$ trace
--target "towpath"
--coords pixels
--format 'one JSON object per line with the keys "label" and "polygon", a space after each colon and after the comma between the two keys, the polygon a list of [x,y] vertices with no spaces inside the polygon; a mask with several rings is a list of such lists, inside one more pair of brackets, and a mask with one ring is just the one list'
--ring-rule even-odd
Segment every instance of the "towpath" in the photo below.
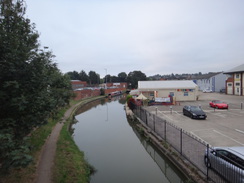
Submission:
{"label": "towpath", "polygon": [[35,183],[52,183],[52,168],[54,164],[54,159],[56,151],[57,143],[57,141],[59,137],[60,132],[63,126],[66,121],[71,115],[75,109],[76,108],[83,104],[93,100],[95,100],[99,98],[95,97],[97,98],[91,99],[86,99],[76,104],[71,106],[65,113],[61,121],[58,123],[56,125],[53,129],[52,132],[49,137],[46,141],[41,151],[41,153],[38,165],[37,166]]}

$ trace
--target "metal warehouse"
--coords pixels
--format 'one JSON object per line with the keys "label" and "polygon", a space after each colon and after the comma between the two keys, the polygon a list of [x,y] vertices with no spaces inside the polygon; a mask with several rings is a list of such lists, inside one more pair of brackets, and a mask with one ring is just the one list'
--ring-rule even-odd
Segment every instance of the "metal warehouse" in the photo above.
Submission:
{"label": "metal warehouse", "polygon": [[159,80],[161,81],[138,81],[138,89],[140,93],[141,93],[149,99],[152,100],[156,98],[165,98],[171,96],[172,96],[174,101],[193,101],[197,100],[198,91],[198,87],[193,81],[189,80],[169,80],[163,81]]}

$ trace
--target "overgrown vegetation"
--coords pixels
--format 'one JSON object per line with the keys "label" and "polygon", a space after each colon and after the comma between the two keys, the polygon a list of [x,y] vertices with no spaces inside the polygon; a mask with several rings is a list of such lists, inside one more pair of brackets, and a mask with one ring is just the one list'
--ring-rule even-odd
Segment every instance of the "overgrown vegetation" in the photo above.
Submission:
{"label": "overgrown vegetation", "polygon": [[36,165],[40,154],[41,149],[45,142],[45,141],[50,134],[53,128],[56,124],[63,116],[67,108],[68,107],[61,109],[60,110],[54,119],[49,119],[47,124],[40,127],[36,129],[29,136],[29,141],[31,149],[30,154],[33,158],[33,161],[27,167],[23,168],[19,167],[20,168],[11,169],[8,175],[6,175],[0,178],[0,182],[13,183],[20,182],[31,183],[34,181],[36,169]]}
{"label": "overgrown vegetation", "polygon": [[28,136],[35,128],[47,123],[49,118],[55,116],[60,108],[68,104],[71,96],[71,87],[69,77],[61,73],[53,61],[54,56],[50,51],[41,49],[38,39],[39,35],[35,29],[35,25],[30,23],[30,20],[24,17],[25,13],[25,5],[24,0],[0,0],[0,88],[0,144],[0,167],[1,173],[6,173],[10,168],[17,167],[26,167],[32,160],[31,152],[36,148],[30,146]]}

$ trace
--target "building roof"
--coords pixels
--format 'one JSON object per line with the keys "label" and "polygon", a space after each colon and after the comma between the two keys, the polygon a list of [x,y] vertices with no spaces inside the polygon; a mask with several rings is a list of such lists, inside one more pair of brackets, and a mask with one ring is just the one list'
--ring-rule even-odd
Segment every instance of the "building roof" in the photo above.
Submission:
{"label": "building roof", "polygon": [[225,72],[223,73],[225,74],[236,73],[240,72],[244,72],[244,64],[240,65],[236,67]]}
{"label": "building roof", "polygon": [[217,73],[213,73],[203,74],[195,77],[193,78],[198,80],[199,79],[210,79],[210,78],[215,76],[223,72],[215,72]]}
{"label": "building roof", "polygon": [[189,80],[168,80],[164,81],[160,80],[161,81],[138,81],[138,89],[141,90],[159,89],[183,89],[196,88],[197,86],[193,81]]}

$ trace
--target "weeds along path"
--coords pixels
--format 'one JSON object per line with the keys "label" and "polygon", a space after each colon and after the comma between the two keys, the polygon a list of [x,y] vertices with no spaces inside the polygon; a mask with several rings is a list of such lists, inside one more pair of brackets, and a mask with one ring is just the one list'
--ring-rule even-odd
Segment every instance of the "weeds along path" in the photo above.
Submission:
{"label": "weeds along path", "polygon": [[52,183],[52,168],[54,164],[54,159],[56,151],[57,141],[59,137],[60,132],[64,124],[75,111],[80,106],[89,102],[93,101],[98,99],[102,97],[95,97],[93,98],[85,99],[74,105],[69,108],[65,113],[61,121],[58,123],[56,125],[53,129],[50,135],[42,148],[41,153],[37,167],[36,174],[36,178],[35,182],[38,183]]}

